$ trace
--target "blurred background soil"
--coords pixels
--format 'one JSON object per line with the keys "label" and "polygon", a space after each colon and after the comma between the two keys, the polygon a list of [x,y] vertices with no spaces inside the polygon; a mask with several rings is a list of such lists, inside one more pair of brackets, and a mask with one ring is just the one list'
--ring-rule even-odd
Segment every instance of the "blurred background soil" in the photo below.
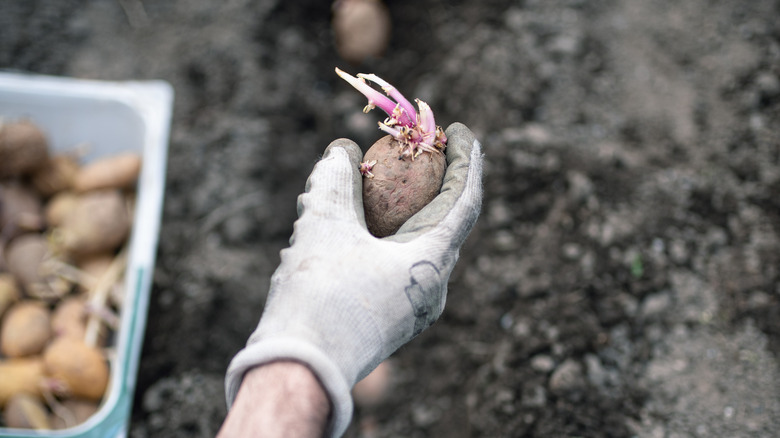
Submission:
{"label": "blurred background soil", "polygon": [[780,426],[780,1],[482,0],[389,0],[393,34],[385,56],[351,66],[334,51],[329,0],[140,1],[52,0],[0,2],[0,68],[104,80],[165,79],[176,91],[162,234],[130,433],[131,437],[211,437],[226,415],[223,388],[224,369],[258,322],[270,279],[296,220],[295,200],[315,162],[331,140],[347,136],[367,148],[378,136],[379,113],[361,114],[365,100],[334,74],[334,68],[379,74],[408,95],[428,101],[442,126],[460,120],[481,139],[486,157],[484,210],[451,278],[447,308],[437,324],[391,357],[390,389],[378,404],[358,406],[347,437],[628,437],[771,437]]}

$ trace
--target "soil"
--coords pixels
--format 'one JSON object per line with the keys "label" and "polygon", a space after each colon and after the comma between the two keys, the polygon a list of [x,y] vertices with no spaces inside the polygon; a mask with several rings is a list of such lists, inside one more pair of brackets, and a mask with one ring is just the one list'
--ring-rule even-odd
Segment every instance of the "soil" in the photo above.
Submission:
{"label": "soil", "polygon": [[484,210],[451,278],[447,307],[438,323],[392,356],[391,388],[379,405],[358,406],[347,437],[681,437],[775,437],[780,424],[780,1],[480,0],[397,0],[390,2],[393,37],[385,56],[352,66],[337,57],[330,28],[330,3],[324,0],[56,1],[3,2],[0,12],[0,68],[106,80],[165,79],[176,89],[162,235],[130,432],[131,437],[211,437],[226,416],[223,388],[224,369],[258,322],[271,276],[292,231],[296,200],[314,163],[332,139],[348,136],[366,147],[382,134],[374,128],[380,114],[360,114],[365,100],[334,74],[333,68],[378,73],[408,95],[428,101],[442,125],[461,120],[481,138],[486,158]]}

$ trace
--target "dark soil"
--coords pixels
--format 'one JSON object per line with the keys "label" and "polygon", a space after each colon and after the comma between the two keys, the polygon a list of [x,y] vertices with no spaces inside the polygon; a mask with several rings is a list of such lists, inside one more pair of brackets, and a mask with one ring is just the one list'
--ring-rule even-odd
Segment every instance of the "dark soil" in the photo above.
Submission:
{"label": "dark soil", "polygon": [[269,281],[296,220],[296,200],[314,163],[332,139],[349,136],[366,147],[380,136],[374,125],[380,114],[361,115],[364,99],[333,73],[334,67],[379,74],[409,95],[428,101],[442,125],[461,120],[481,138],[486,156],[484,211],[450,280],[448,304],[440,321],[393,356],[392,390],[379,406],[358,407],[348,437],[604,437],[775,436],[780,428],[780,48],[780,1],[631,0],[390,1],[395,33],[386,56],[354,67],[339,59],[333,47],[328,0],[140,1],[4,1],[0,7],[0,68],[107,80],[166,79],[176,91],[162,235],[130,437],[213,437],[226,414],[222,383],[226,366],[258,322]]}

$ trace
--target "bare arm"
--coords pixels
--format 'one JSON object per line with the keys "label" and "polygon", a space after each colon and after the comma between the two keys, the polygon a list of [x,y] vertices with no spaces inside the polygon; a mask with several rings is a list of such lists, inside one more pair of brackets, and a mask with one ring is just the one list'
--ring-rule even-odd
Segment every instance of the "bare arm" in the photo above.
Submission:
{"label": "bare arm", "polygon": [[324,434],[330,412],[330,405],[327,395],[315,375],[305,366],[297,362],[289,361],[279,361],[257,367],[246,373],[234,403],[227,416],[217,438],[250,437],[261,436],[271,438],[290,437],[321,438]]}

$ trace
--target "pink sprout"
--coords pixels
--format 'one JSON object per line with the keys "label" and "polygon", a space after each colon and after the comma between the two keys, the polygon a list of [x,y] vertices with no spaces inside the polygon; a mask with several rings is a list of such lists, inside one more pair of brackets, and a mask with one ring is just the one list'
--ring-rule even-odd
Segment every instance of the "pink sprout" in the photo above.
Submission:
{"label": "pink sprout", "polygon": [[[415,110],[412,104],[393,86],[374,74],[358,74],[356,78],[336,67],[336,73],[364,95],[368,99],[368,103],[362,110],[366,113],[376,107],[382,109],[388,116],[383,122],[379,122],[379,129],[394,137],[401,145],[400,150],[401,158],[409,157],[413,159],[423,152],[436,153],[441,153],[446,146],[447,139],[441,127],[436,125],[433,113],[429,105],[419,99],[415,99],[419,112]],[[389,97],[382,94],[369,85],[366,80],[377,84]]]}

